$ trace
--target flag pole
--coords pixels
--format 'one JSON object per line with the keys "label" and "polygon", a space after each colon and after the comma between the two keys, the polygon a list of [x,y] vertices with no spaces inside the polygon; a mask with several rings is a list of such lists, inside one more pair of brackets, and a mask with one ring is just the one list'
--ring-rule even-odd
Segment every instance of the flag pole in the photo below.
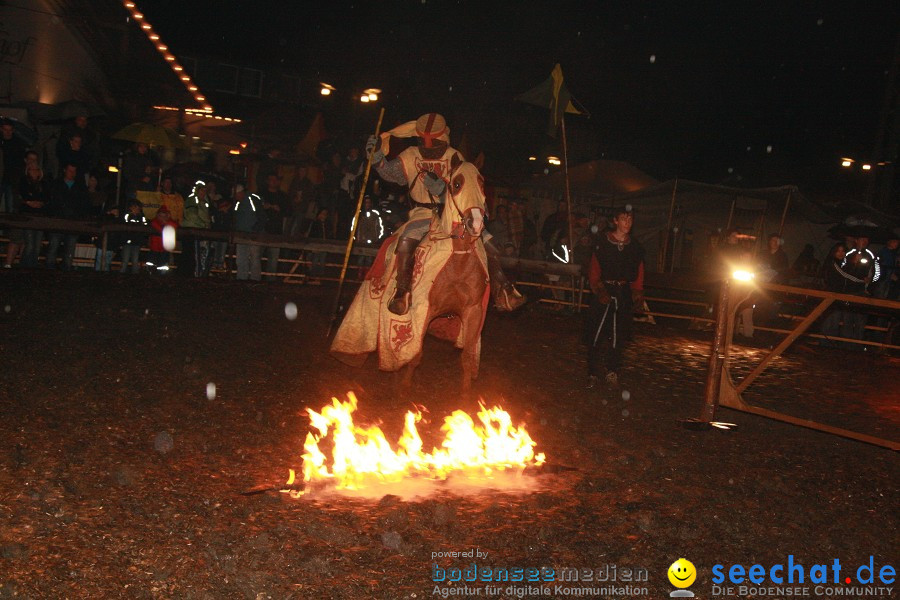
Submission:
{"label": "flag pole", "polygon": [[[565,184],[565,194],[567,209],[567,222],[569,246],[568,257],[571,259],[574,255],[575,244],[572,217],[572,209],[570,191],[570,185],[567,154],[567,142],[564,112],[560,119],[562,147],[563,151],[563,164]],[[575,280],[574,274],[572,277],[572,297],[573,309],[576,305]]]}
{"label": "flag pole", "polygon": [[[333,308],[331,312],[331,317],[326,337],[330,337],[339,312],[342,289],[353,244],[369,176],[375,147],[368,153],[363,182],[358,195],[358,201],[347,244],[342,267],[340,275],[338,287]],[[379,136],[385,108],[381,107],[375,130],[375,139]]]}

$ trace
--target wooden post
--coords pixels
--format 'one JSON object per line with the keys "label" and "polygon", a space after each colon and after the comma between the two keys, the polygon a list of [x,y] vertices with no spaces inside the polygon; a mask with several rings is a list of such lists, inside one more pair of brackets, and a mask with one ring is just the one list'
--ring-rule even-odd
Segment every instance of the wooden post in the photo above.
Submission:
{"label": "wooden post", "polygon": [[[668,257],[668,251],[675,206],[678,182],[678,178],[676,178],[673,187],[673,189],[665,237],[665,241],[662,254],[662,263],[660,271],[664,273],[666,270],[666,264]],[[674,260],[674,246],[673,248],[673,262]]]}
{"label": "wooden post", "polygon": [[789,188],[785,203],[778,232],[779,238],[783,237],[782,236],[787,214],[791,199],[792,189]]}
{"label": "wooden post", "polygon": [[[568,257],[570,261],[574,254],[574,248],[576,243],[574,239],[574,230],[572,220],[572,210],[570,192],[570,185],[568,168],[567,149],[567,142],[565,122],[565,117],[563,113],[560,119],[563,154],[563,162],[565,186],[565,193],[567,208],[568,234],[569,245],[568,246]],[[576,300],[575,279],[573,276],[571,282],[573,307],[575,306]]]}
{"label": "wooden post", "polygon": [[719,402],[719,394],[726,351],[726,335],[730,301],[730,277],[726,277],[721,284],[716,313],[716,326],[709,359],[703,406],[699,420],[705,423],[711,422],[714,418]]}

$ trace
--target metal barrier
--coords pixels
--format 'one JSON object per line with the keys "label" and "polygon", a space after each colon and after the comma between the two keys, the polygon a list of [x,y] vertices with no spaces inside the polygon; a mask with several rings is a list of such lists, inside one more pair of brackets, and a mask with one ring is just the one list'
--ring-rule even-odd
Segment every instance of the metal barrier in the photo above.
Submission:
{"label": "metal barrier", "polygon": [[[213,230],[183,228],[179,230],[179,238],[196,239],[263,246],[278,247],[282,249],[298,251],[297,258],[279,257],[279,264],[287,268],[275,273],[264,271],[262,275],[278,277],[283,283],[298,284],[309,281],[302,268],[310,266],[311,262],[304,256],[303,252],[316,252],[343,256],[346,241],[300,239],[271,234],[211,231]],[[694,325],[708,326],[714,324],[704,289],[711,282],[700,279],[685,284],[683,277],[647,273],[645,283],[648,293],[645,298],[645,317],[651,320],[655,317],[688,320]],[[559,278],[559,282],[519,280],[517,286],[534,289],[538,296],[537,301],[545,305],[571,308],[577,311],[589,307],[585,300],[591,293],[579,265],[505,257],[500,258],[505,269]],[[0,227],[57,231],[101,237],[100,251],[106,250],[109,233],[126,232],[149,234],[145,226],[79,221],[0,214]],[[839,341],[900,350],[900,346],[883,343],[840,338]],[[353,246],[352,255],[374,257],[379,249]],[[760,326],[756,326],[760,331],[788,334],[791,330]],[[93,259],[75,258],[76,266],[93,266]],[[815,296],[816,289],[781,287],[785,289],[802,290],[802,295]],[[323,281],[338,281],[338,277],[323,274],[314,277]],[[342,267],[341,263],[325,262],[325,268]],[[885,331],[882,327],[866,325],[868,331]],[[234,272],[227,268],[223,271],[215,269],[211,272],[229,274]],[[551,298],[542,297],[547,290],[555,295]],[[824,338],[819,334],[804,334],[812,338]],[[682,309],[679,313],[674,309],[662,310],[661,306]],[[567,285],[561,285],[563,278],[571,282]],[[798,318],[792,315],[780,315],[789,319]],[[694,299],[677,298],[673,296],[686,296]],[[106,261],[105,251],[100,259]],[[769,284],[767,289],[778,289]]]}
{"label": "metal barrier", "polygon": [[757,284],[756,289],[821,298],[820,302],[790,330],[782,341],[768,352],[757,366],[739,382],[735,383],[730,372],[729,363],[732,336],[734,331],[737,308],[745,300],[733,292],[732,288],[735,284],[730,280],[724,280],[721,286],[716,314],[716,326],[708,367],[703,406],[699,420],[693,422],[709,425],[713,423],[717,410],[720,406],[860,441],[894,450],[900,450],[900,442],[880,438],[750,405],[743,399],[742,394],[776,357],[780,355],[836,301],[877,307],[900,311],[900,302],[766,283]]}

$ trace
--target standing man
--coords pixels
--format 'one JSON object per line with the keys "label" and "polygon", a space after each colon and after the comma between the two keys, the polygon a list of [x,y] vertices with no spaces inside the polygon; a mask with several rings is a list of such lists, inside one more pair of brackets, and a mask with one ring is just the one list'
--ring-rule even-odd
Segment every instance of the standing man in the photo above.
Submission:
{"label": "standing man", "polygon": [[[235,202],[233,212],[234,231],[244,233],[257,233],[265,231],[265,224],[266,218],[260,197],[255,194],[249,194],[242,183],[236,183],[234,190],[234,198]],[[241,280],[261,281],[261,246],[254,244],[236,243],[236,279]]]}
{"label": "standing man", "polygon": [[0,169],[0,212],[13,212],[13,204],[15,192],[24,173],[23,163],[27,149],[24,142],[15,136],[13,121],[3,120],[0,124],[0,159],[2,159],[2,169]]}
{"label": "standing man", "polygon": [[[408,122],[382,134],[380,142],[373,137],[369,139],[366,150],[374,152],[372,162],[381,178],[390,182],[408,186],[413,207],[409,214],[409,222],[396,246],[397,274],[396,291],[388,306],[389,311],[400,316],[409,312],[415,249],[428,232],[432,216],[442,203],[452,169],[465,160],[461,153],[449,146],[449,129],[443,116],[429,112],[415,121]],[[500,263],[500,250],[490,242],[492,236],[485,230],[482,237],[488,260],[488,269],[496,309],[511,312],[525,303],[525,299],[506,278]],[[416,137],[417,144],[407,148],[391,160],[384,160],[389,151],[389,141],[392,136],[398,138]]]}
{"label": "standing man", "polygon": [[[286,195],[280,188],[280,179],[277,174],[272,173],[267,176],[264,190],[259,193],[266,218],[265,233],[283,236],[286,220],[290,215],[291,206]],[[264,278],[268,281],[277,281],[278,266],[281,250],[280,246],[267,246],[265,250],[267,274]]]}
{"label": "standing man", "polygon": [[593,294],[588,321],[588,388],[596,387],[599,382],[598,360],[603,342],[608,340],[605,362],[607,383],[614,387],[618,382],[618,371],[621,366],[624,349],[631,336],[633,312],[643,307],[644,249],[630,234],[633,224],[633,214],[623,207],[617,211],[613,220],[614,230],[601,235],[593,250],[590,263],[589,280]]}

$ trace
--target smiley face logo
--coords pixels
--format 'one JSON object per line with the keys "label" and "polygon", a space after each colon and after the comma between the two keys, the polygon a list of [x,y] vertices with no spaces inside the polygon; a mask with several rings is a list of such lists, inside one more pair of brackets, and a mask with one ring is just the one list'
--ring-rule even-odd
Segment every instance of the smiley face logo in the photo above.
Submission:
{"label": "smiley face logo", "polygon": [[670,582],[674,587],[681,588],[686,588],[693,584],[696,578],[696,570],[693,564],[685,558],[678,558],[669,568],[667,573]]}

